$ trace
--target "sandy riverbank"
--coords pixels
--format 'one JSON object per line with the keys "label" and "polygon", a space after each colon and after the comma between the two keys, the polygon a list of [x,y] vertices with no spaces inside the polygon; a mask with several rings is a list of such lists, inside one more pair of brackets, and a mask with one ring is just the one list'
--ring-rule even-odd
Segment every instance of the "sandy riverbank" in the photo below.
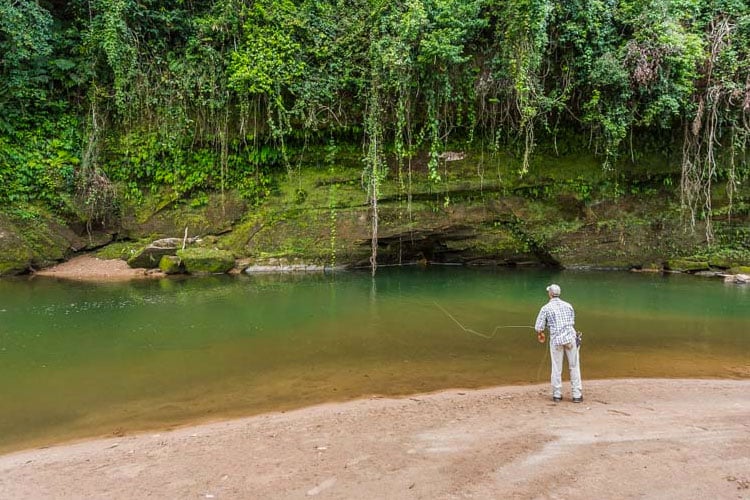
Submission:
{"label": "sandy riverbank", "polygon": [[75,498],[121,499],[145,497],[164,498],[367,498],[412,499],[493,498],[680,498],[750,499],[750,380],[641,380],[588,381],[583,404],[549,402],[547,386],[499,387],[482,390],[453,390],[398,399],[374,398],[320,406],[174,430],[84,442],[0,456],[0,497],[18,499]]}
{"label": "sandy riverbank", "polygon": [[130,268],[126,262],[120,259],[101,259],[87,254],[77,256],[67,261],[46,269],[36,271],[33,275],[84,281],[123,281],[153,277],[162,277],[165,275],[157,270],[149,270],[141,268]]}

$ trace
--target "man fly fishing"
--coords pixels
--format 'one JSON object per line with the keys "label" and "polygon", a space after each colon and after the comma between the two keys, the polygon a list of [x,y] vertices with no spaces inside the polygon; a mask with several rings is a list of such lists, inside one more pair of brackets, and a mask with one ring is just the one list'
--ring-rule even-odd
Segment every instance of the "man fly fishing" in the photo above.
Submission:
{"label": "man fly fishing", "polygon": [[579,403],[583,401],[579,357],[580,337],[575,328],[575,313],[571,304],[560,299],[561,290],[558,284],[551,284],[546,289],[550,301],[542,307],[536,319],[535,328],[539,343],[545,343],[544,329],[549,328],[550,342],[551,372],[552,400],[557,403],[562,400],[562,376],[563,352],[568,360],[573,403]]}

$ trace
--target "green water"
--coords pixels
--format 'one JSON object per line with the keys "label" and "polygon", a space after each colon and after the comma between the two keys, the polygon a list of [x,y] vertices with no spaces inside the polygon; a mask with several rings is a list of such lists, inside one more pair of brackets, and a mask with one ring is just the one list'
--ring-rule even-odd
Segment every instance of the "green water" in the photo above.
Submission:
{"label": "green water", "polygon": [[44,279],[0,280],[0,451],[50,444],[75,438],[132,432],[378,394],[397,395],[448,388],[547,382],[549,365],[545,348],[536,342],[531,326],[539,308],[546,300],[545,285],[554,280],[563,286],[563,297],[576,306],[578,328],[584,332],[582,363],[584,380],[595,378],[636,377],[750,377],[750,288],[695,277],[604,273],[472,270],[460,268],[382,269],[374,282],[367,273],[173,279],[110,284],[90,284]]}

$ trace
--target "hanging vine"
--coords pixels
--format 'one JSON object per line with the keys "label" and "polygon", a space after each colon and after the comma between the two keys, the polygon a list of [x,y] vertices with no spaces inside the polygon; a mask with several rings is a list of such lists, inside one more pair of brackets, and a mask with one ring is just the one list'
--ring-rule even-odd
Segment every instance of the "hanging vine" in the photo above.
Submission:
{"label": "hanging vine", "polygon": [[509,81],[511,88],[512,109],[515,123],[506,125],[516,128],[523,141],[522,156],[519,172],[522,175],[528,172],[531,157],[536,144],[535,131],[539,121],[545,117],[545,92],[541,73],[543,58],[548,42],[548,22],[553,9],[552,2],[545,0],[532,1],[507,2],[507,15],[500,26],[503,43],[503,57],[500,71]]}
{"label": "hanging vine", "polygon": [[[329,188],[328,204],[329,216],[329,264],[331,269],[335,269],[337,253],[336,249],[337,241],[337,186],[335,182],[331,182]],[[326,147],[325,162],[327,164],[329,175],[333,178],[335,171],[335,164],[338,148],[333,136],[331,136]]]}
{"label": "hanging vine", "polygon": [[378,240],[379,230],[379,209],[378,204],[381,183],[387,173],[386,165],[383,159],[383,143],[382,108],[379,79],[377,73],[373,78],[366,114],[365,123],[366,141],[365,162],[366,168],[364,174],[370,212],[371,251],[370,260],[371,274],[375,276],[377,268]]}
{"label": "hanging vine", "polygon": [[83,146],[82,161],[77,172],[76,185],[76,197],[78,205],[83,211],[83,219],[86,225],[87,232],[90,236],[95,225],[105,226],[116,214],[116,206],[117,194],[114,186],[100,167],[99,160],[102,130],[104,129],[105,117],[101,115],[96,105],[97,99],[92,100],[89,118],[86,142]]}
{"label": "hanging vine", "polygon": [[681,186],[681,199],[689,220],[690,227],[694,229],[698,218],[705,220],[705,239],[710,245],[714,239],[712,195],[713,183],[717,179],[721,162],[718,155],[723,155],[728,165],[727,182],[730,215],[737,181],[737,155],[744,155],[744,148],[750,133],[750,72],[733,45],[733,38],[737,36],[737,25],[729,16],[718,16],[708,23],[708,46],[703,70],[704,84],[694,98],[697,102],[694,118],[684,128]]}

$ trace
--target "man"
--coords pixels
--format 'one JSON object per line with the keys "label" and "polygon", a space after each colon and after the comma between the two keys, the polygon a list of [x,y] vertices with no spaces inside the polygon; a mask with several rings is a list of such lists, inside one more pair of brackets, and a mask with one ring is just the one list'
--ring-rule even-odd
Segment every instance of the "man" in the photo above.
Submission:
{"label": "man", "polygon": [[550,301],[542,307],[536,319],[535,328],[539,343],[545,343],[544,329],[548,326],[550,337],[551,371],[552,399],[556,402],[562,401],[562,377],[563,353],[567,356],[572,392],[572,402],[577,403],[583,402],[579,358],[579,344],[575,327],[575,315],[573,307],[568,303],[560,299],[561,290],[558,284],[551,284],[546,289]]}

